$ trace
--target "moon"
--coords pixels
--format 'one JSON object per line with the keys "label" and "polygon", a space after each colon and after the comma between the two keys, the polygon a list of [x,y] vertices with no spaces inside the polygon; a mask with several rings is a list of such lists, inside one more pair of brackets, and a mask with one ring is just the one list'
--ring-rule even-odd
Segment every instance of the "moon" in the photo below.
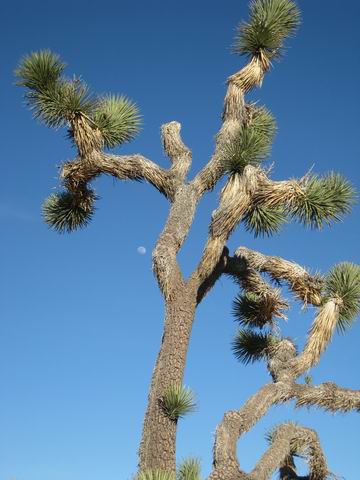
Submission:
{"label": "moon", "polygon": [[144,246],[140,246],[137,248],[137,252],[141,255],[145,255],[146,253],[146,248]]}

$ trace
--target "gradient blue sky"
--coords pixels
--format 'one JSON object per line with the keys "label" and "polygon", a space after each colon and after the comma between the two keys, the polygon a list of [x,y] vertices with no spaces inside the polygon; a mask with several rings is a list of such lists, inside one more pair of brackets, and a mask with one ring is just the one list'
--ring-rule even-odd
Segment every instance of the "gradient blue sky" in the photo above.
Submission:
{"label": "gradient blue sky", "polygon": [[[151,251],[165,221],[168,208],[166,201],[148,185],[101,178],[95,185],[101,198],[94,221],[86,230],[67,236],[56,235],[41,222],[40,207],[44,199],[58,186],[57,165],[75,155],[63,131],[53,131],[38,124],[24,107],[21,90],[14,86],[13,71],[21,55],[47,47],[60,54],[69,65],[68,74],[80,74],[96,92],[125,93],[138,103],[144,118],[143,130],[135,141],[118,152],[141,152],[166,167],[159,139],[160,124],[176,119],[183,124],[183,137],[194,153],[193,174],[207,162],[213,148],[213,138],[219,126],[226,77],[241,67],[242,59],[229,54],[236,23],[247,15],[246,0],[205,1],[143,0],[55,2],[20,0],[3,4],[0,35],[3,46],[0,91],[2,113],[0,215],[2,227],[0,354],[0,480],[129,480],[136,469],[136,456],[150,378],[162,331],[163,305],[151,271]],[[261,90],[254,92],[251,97],[268,106],[278,119],[279,131],[273,150],[274,178],[282,179],[301,175],[314,165],[315,172],[340,171],[359,187],[359,48],[358,23],[360,7],[359,1],[300,0],[304,21],[297,37],[290,42],[286,58],[269,73]],[[224,277],[199,308],[191,342],[185,381],[196,392],[200,410],[180,423],[178,435],[178,457],[200,456],[205,476],[210,470],[213,433],[225,410],[237,408],[269,378],[263,364],[241,367],[231,354],[230,343],[236,329],[231,314],[231,303],[237,289]],[[250,470],[265,448],[264,431],[279,421],[294,419],[317,429],[333,472],[351,480],[359,478],[359,415],[332,415],[306,410],[294,412],[292,403],[273,409],[239,444],[239,457],[243,467]],[[239,228],[229,242],[230,250],[242,245],[284,257],[326,272],[334,263],[344,260],[359,262],[359,206],[343,222],[318,233],[293,224],[271,240],[254,239]],[[315,383],[333,380],[346,387],[360,388],[358,352],[360,331],[359,322],[344,336],[336,336],[313,375]],[[202,251],[211,212],[217,201],[217,191],[203,199],[193,228],[179,258],[186,274],[192,271]],[[313,314],[296,306],[284,331],[302,345]],[[143,244],[148,254],[139,256],[136,248]]]}

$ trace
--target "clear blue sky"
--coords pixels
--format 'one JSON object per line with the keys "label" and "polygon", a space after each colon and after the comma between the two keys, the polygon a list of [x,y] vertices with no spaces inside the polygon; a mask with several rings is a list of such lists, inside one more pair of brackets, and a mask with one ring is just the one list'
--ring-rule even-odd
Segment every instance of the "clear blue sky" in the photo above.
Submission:
{"label": "clear blue sky", "polygon": [[[0,215],[2,227],[0,354],[0,480],[128,480],[136,469],[136,456],[149,382],[162,331],[163,305],[151,271],[151,250],[165,221],[168,203],[148,185],[102,178],[95,185],[101,198],[94,221],[86,230],[67,236],[56,235],[41,222],[40,203],[58,186],[57,165],[75,155],[63,131],[54,131],[37,124],[23,105],[22,91],[14,86],[12,73],[21,55],[47,47],[60,54],[69,65],[68,74],[80,74],[96,92],[125,93],[138,103],[144,118],[143,130],[136,141],[118,151],[139,152],[166,166],[159,139],[160,124],[176,119],[183,124],[183,137],[194,153],[193,174],[208,160],[219,124],[226,77],[241,67],[242,59],[229,54],[237,21],[247,16],[246,0],[121,1],[105,0],[99,3],[84,0],[55,2],[19,0],[2,5],[0,99],[2,112]],[[339,171],[360,187],[359,104],[358,95],[360,79],[358,22],[360,5],[356,0],[332,1],[301,1],[304,22],[297,37],[290,42],[286,58],[268,74],[262,88],[251,96],[268,106],[278,119],[279,131],[273,150],[274,178],[281,179],[303,175],[313,164],[315,172]],[[231,315],[231,302],[237,290],[225,277],[199,308],[189,351],[185,382],[196,392],[200,410],[180,423],[178,435],[179,459],[191,455],[201,457],[204,475],[209,473],[214,429],[226,410],[237,408],[268,379],[264,364],[242,367],[231,354],[230,343],[236,328]],[[292,403],[272,410],[239,444],[239,457],[243,468],[250,469],[265,448],[264,432],[278,421],[293,419],[317,429],[333,472],[351,480],[359,478],[359,415],[330,415],[306,410],[294,413]],[[269,240],[255,240],[239,228],[229,243],[231,250],[242,244],[270,254],[278,254],[323,272],[342,259],[359,263],[359,206],[343,222],[321,232],[308,231],[297,225],[288,225],[281,234]],[[313,375],[315,383],[332,380],[346,387],[360,388],[358,348],[360,339],[359,322],[344,336],[336,336]],[[204,198],[189,238],[179,258],[185,272],[190,273],[202,251],[211,212],[217,201],[217,192]],[[297,305],[283,331],[302,345],[314,312],[301,313]],[[139,256],[136,248],[143,244],[148,254]]]}

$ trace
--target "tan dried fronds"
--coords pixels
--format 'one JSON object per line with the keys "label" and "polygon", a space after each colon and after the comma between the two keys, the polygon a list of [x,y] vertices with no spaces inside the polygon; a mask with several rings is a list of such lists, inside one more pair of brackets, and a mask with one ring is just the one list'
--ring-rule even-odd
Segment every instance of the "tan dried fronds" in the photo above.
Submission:
{"label": "tan dried fronds", "polygon": [[245,93],[249,92],[253,88],[257,86],[261,87],[263,79],[265,74],[269,69],[270,65],[268,59],[262,55],[257,55],[259,56],[254,56],[248,64],[238,72],[233,75],[229,77],[228,81],[232,82],[236,85]]}
{"label": "tan dried fronds", "polygon": [[301,385],[297,385],[296,402],[296,407],[311,406],[316,406],[330,412],[349,412],[355,410],[360,411],[360,391],[358,390],[347,389],[338,387],[335,383],[328,382],[323,384],[315,386]]}
{"label": "tan dried fronds", "polygon": [[290,205],[295,202],[300,195],[304,195],[304,191],[305,177],[299,180],[295,179],[288,180],[286,181],[272,182],[268,180],[262,183],[254,199],[256,204],[263,205],[271,208],[275,208],[281,206]]}
{"label": "tan dried fronds", "polygon": [[288,310],[289,306],[288,302],[281,298],[281,289],[271,287],[256,270],[249,268],[237,277],[237,281],[245,292],[253,294],[257,297],[256,302],[256,312],[264,322],[259,322],[264,324],[271,321],[274,317],[286,320],[287,317],[283,310]]}
{"label": "tan dried fronds", "polygon": [[330,299],[322,306],[320,308],[319,312],[314,321],[309,332],[307,341],[303,351],[297,361],[298,365],[295,369],[303,372],[311,368],[318,363],[322,354],[331,340],[339,318],[339,300],[335,299]]}
{"label": "tan dried fronds", "polygon": [[297,264],[275,256],[267,256],[245,247],[241,247],[235,251],[235,256],[244,259],[247,264],[252,268],[258,271],[267,273],[275,281],[287,281],[294,294],[306,304],[321,305],[321,293],[323,281],[319,274],[312,275],[304,268]]}
{"label": "tan dried fronds", "polygon": [[228,81],[228,86],[224,101],[224,105],[222,117],[223,121],[226,122],[231,120],[239,122],[243,122],[244,110],[245,108],[244,93],[243,89],[236,83],[230,77]]}
{"label": "tan dried fronds", "polygon": [[242,174],[236,173],[232,174],[223,188],[220,197],[220,203],[218,208],[213,214],[210,229],[211,236],[223,238],[226,241],[234,229],[242,219],[244,215],[250,207],[251,203],[251,197],[256,188],[258,175],[258,169],[252,166],[246,166]]}
{"label": "tan dried fronds", "polygon": [[224,245],[224,240],[219,237],[210,236],[205,246],[204,250],[199,267],[199,274],[201,279],[206,278],[213,270],[217,264],[223,251]]}
{"label": "tan dried fronds", "polygon": [[80,114],[75,116],[71,121],[71,134],[78,149],[79,155],[85,159],[95,151],[100,151],[104,144],[103,138],[99,129],[95,127],[90,126],[88,120],[84,116]]}

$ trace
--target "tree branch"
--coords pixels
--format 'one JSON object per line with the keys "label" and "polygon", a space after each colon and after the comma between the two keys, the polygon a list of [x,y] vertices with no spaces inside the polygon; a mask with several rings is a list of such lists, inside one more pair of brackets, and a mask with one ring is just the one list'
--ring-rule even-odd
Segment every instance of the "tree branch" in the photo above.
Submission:
{"label": "tree branch", "polygon": [[225,414],[221,422],[216,429],[213,458],[213,470],[208,480],[227,480],[233,478],[238,478],[241,474],[240,466],[237,459],[236,450],[237,442],[241,435],[249,431],[268,410],[272,406],[281,401],[285,401],[290,398],[291,392],[291,388],[285,383],[280,382],[275,384],[268,384],[263,387],[252,397],[247,402],[239,411],[230,411]]}
{"label": "tree branch", "polygon": [[92,151],[94,152],[85,159],[77,160],[65,163],[62,168],[61,177],[66,185],[76,186],[78,184],[84,184],[92,180],[102,174],[107,174],[112,176],[121,180],[144,180],[150,183],[167,197],[171,198],[173,193],[172,184],[168,171],[163,169],[153,162],[140,155],[130,155],[118,156],[106,154],[98,151]]}
{"label": "tree branch", "polygon": [[285,280],[296,296],[306,303],[317,305],[321,304],[321,292],[323,281],[319,275],[311,275],[307,270],[295,263],[286,260],[280,257],[264,255],[256,251],[243,247],[239,247],[235,252],[235,259],[229,265],[236,273],[236,259],[240,262],[240,266],[245,261],[250,267],[260,272],[264,272],[270,275],[271,278],[276,281],[281,281]]}
{"label": "tree branch", "polygon": [[354,410],[360,413],[360,390],[355,390],[342,388],[331,382],[327,382],[316,386],[298,384],[294,385],[294,393],[297,399],[296,402],[296,407],[311,406],[316,406],[330,412],[349,412]]}
{"label": "tree branch", "polygon": [[190,168],[192,155],[191,151],[183,142],[180,135],[181,127],[181,123],[173,121],[169,123],[162,125],[161,129],[163,146],[165,152],[171,161],[172,165],[170,173],[178,183],[183,183]]}
{"label": "tree branch", "polygon": [[206,244],[199,264],[196,270],[196,274],[202,283],[211,274],[220,257],[226,242],[231,234],[251,205],[252,194],[256,188],[258,173],[258,169],[250,165],[246,167],[241,175],[236,173],[230,176],[227,183],[221,192],[219,206],[212,214],[212,218],[209,230],[209,236]]}
{"label": "tree branch", "polygon": [[329,472],[327,466],[325,457],[322,451],[318,437],[315,431],[307,428],[288,423],[278,426],[272,435],[271,447],[265,453],[252,471],[249,477],[254,480],[268,480],[272,474],[283,464],[290,455],[295,454],[304,454],[308,457],[309,465],[309,478],[316,480],[326,480]]}

